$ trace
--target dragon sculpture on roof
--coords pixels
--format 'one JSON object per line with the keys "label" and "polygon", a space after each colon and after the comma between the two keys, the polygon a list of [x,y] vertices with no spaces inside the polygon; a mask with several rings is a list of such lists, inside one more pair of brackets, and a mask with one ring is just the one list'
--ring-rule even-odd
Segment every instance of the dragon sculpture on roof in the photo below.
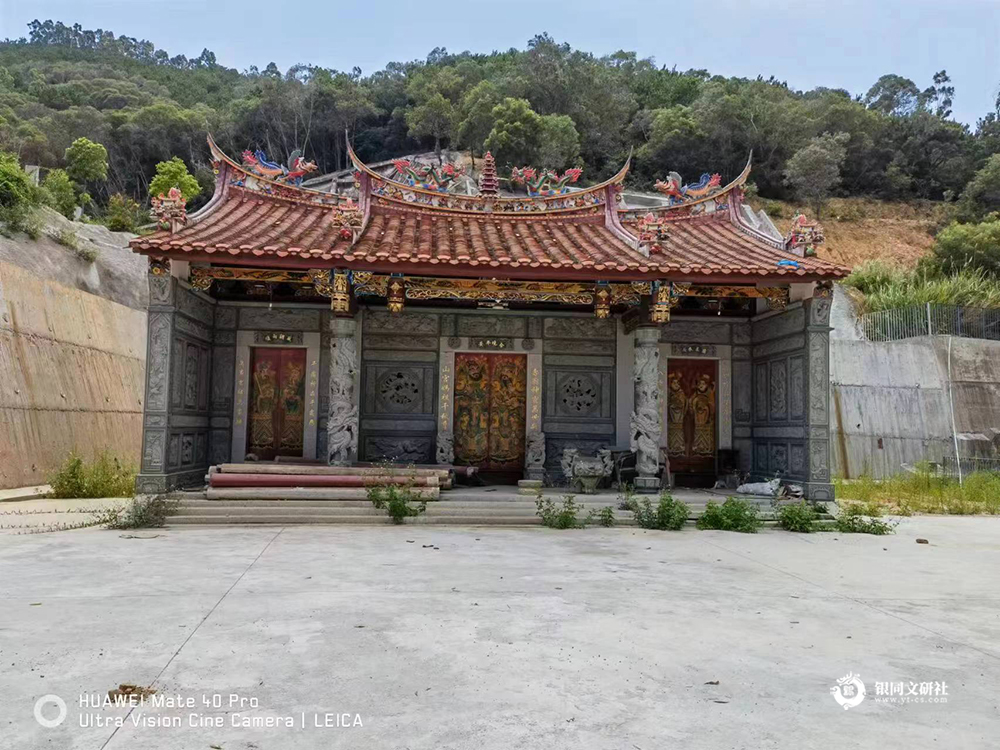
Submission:
{"label": "dragon sculpture on roof", "polygon": [[413,187],[442,192],[447,192],[454,183],[456,179],[465,174],[465,169],[449,162],[438,168],[431,165],[426,165],[404,159],[394,160],[393,164],[403,183]]}
{"label": "dragon sculpture on roof", "polygon": [[655,182],[655,188],[669,198],[669,205],[676,205],[709,196],[721,189],[721,175],[717,173],[713,174],[706,173],[702,174],[698,182],[686,185],[683,184],[680,174],[676,172],[669,172],[666,180]]}
{"label": "dragon sculpture on roof", "polygon": [[563,194],[569,191],[568,185],[577,181],[582,174],[582,168],[568,168],[560,177],[555,170],[545,169],[537,170],[531,166],[521,168],[512,168],[511,183],[524,185],[529,196],[534,197],[547,197]]}
{"label": "dragon sculpture on roof", "polygon": [[258,148],[256,151],[244,150],[242,154],[242,159],[244,168],[256,175],[275,181],[296,186],[300,186],[305,176],[318,168],[315,162],[306,161],[302,156],[302,151],[298,149],[294,150],[289,157],[287,166],[268,161],[265,152]]}

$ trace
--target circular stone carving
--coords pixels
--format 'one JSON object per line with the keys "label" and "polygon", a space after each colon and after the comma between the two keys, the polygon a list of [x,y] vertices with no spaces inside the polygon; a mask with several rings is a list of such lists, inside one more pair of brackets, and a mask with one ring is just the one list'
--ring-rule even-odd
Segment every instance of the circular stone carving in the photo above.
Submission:
{"label": "circular stone carving", "polygon": [[377,391],[379,399],[387,411],[411,411],[420,403],[420,384],[411,373],[404,370],[391,370],[383,375],[379,381]]}
{"label": "circular stone carving", "polygon": [[598,402],[599,396],[598,387],[590,377],[583,375],[575,375],[563,380],[560,397],[564,411],[576,414],[585,414],[590,412]]}
{"label": "circular stone carving", "polygon": [[521,349],[525,351],[529,351],[534,350],[535,346],[535,340],[532,338],[524,338],[521,342]]}

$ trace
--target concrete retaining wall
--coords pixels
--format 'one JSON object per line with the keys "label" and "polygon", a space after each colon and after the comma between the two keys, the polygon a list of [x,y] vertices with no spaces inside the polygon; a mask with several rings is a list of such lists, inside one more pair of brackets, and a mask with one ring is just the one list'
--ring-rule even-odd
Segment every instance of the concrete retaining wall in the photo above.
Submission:
{"label": "concrete retaining wall", "polygon": [[992,449],[990,442],[1000,427],[1000,342],[958,338],[952,338],[949,370],[949,338],[944,336],[914,338],[892,342],[869,342],[861,340],[853,321],[849,300],[838,292],[831,321],[836,326],[831,341],[831,432],[834,475],[852,479],[864,473],[880,478],[899,472],[902,464],[925,460],[938,461],[955,455],[955,439],[952,426],[952,405],[961,456],[988,455]]}
{"label": "concrete retaining wall", "polygon": [[41,277],[19,265],[0,261],[0,489],[44,482],[71,449],[90,457],[106,447],[119,457],[139,463],[146,340],[146,312]]}

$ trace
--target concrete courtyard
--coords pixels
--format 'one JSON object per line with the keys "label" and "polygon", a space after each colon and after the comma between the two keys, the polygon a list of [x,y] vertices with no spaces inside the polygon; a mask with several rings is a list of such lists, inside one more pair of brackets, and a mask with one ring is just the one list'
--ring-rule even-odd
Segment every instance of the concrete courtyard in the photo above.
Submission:
{"label": "concrete courtyard", "polygon": [[[769,529],[753,536],[721,532],[645,532],[636,528],[581,530],[414,527],[197,527],[124,532],[85,530],[0,538],[0,748],[272,750],[326,748],[654,750],[658,748],[985,748],[997,746],[1000,674],[1000,518],[904,518],[895,536],[798,535]],[[98,702],[120,683],[150,685],[178,707],[81,707],[81,695]],[[877,683],[944,683],[947,702],[879,703]],[[853,671],[866,685],[867,699],[846,711],[830,695],[837,679]],[[33,717],[37,700],[50,693],[66,701],[65,721],[46,729]],[[38,708],[45,721],[58,717],[53,701]],[[287,719],[293,726],[252,726]]]}

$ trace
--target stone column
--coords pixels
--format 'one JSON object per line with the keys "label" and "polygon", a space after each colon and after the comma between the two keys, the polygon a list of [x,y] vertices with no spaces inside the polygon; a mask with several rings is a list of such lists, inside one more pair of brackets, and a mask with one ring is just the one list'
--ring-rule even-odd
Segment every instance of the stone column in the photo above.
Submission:
{"label": "stone column", "polygon": [[355,398],[355,380],[358,367],[356,331],[356,325],[354,319],[333,317],[331,321],[331,367],[329,385],[329,409],[327,423],[328,462],[332,465],[348,465],[356,459],[358,451],[358,409]]}
{"label": "stone column", "polygon": [[641,327],[636,330],[633,373],[635,394],[635,407],[630,420],[631,448],[637,455],[637,470],[636,489],[641,492],[658,492],[660,482],[656,475],[659,468],[659,446],[662,429],[662,416],[660,408],[659,357],[659,327]]}
{"label": "stone column", "polygon": [[808,481],[804,485],[806,496],[812,500],[834,500],[834,489],[831,482],[830,457],[830,365],[829,360],[830,332],[829,320],[832,303],[832,292],[825,288],[817,288],[817,296],[803,302],[806,312],[806,349],[808,365],[807,391],[808,395],[806,412],[807,426]]}

